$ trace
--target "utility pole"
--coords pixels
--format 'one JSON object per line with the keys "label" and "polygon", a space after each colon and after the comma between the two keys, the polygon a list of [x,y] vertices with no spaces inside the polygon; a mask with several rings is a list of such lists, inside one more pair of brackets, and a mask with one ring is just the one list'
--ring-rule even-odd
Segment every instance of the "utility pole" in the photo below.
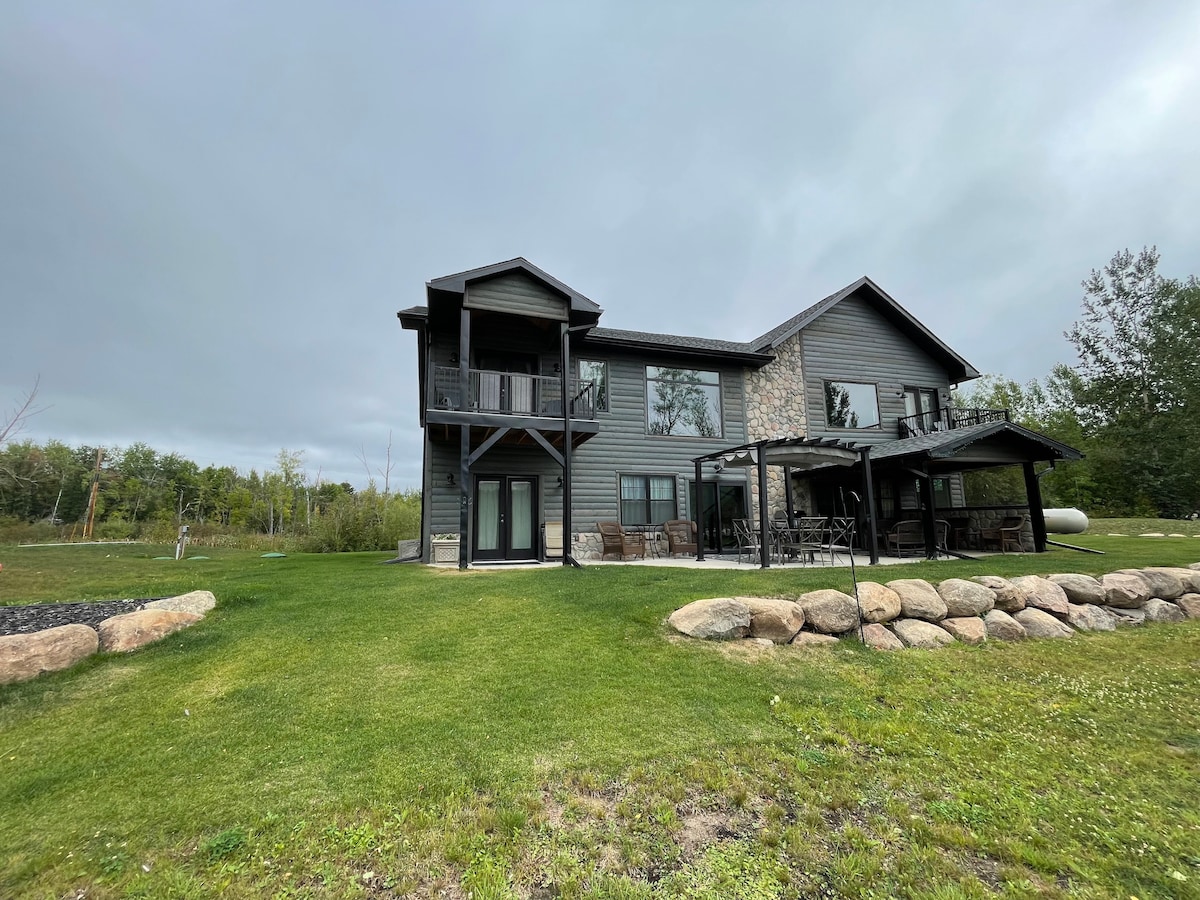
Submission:
{"label": "utility pole", "polygon": [[93,531],[94,519],[103,454],[103,448],[98,448],[97,457],[92,482],[88,507],[83,536],[83,540],[91,540]]}

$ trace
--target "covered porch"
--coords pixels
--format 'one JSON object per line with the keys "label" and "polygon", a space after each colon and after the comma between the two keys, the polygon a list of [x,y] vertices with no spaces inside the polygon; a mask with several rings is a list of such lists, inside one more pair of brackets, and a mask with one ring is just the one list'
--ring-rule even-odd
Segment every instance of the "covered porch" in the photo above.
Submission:
{"label": "covered porch", "polygon": [[[771,530],[768,466],[783,466],[786,489],[783,505],[789,526],[794,526],[792,479],[805,476],[835,484],[846,516],[855,518],[859,546],[866,552],[870,565],[879,563],[882,553],[891,549],[877,508],[875,483],[880,478],[913,480],[917,486],[919,534],[912,542],[920,557],[935,560],[939,555],[964,556],[969,544],[969,534],[988,534],[994,529],[977,524],[995,519],[994,511],[962,506],[952,510],[961,514],[962,526],[951,532],[940,518],[934,482],[970,470],[1020,465],[1023,474],[1030,541],[1035,552],[1045,552],[1047,537],[1039,479],[1035,464],[1081,459],[1082,455],[1078,450],[1004,419],[869,445],[826,439],[805,438],[764,440],[695,458],[697,484],[703,483],[703,466],[754,466],[758,474],[758,536],[762,567],[769,567]],[[1006,548],[1002,534],[998,550]],[[696,559],[705,559],[701,548]]]}

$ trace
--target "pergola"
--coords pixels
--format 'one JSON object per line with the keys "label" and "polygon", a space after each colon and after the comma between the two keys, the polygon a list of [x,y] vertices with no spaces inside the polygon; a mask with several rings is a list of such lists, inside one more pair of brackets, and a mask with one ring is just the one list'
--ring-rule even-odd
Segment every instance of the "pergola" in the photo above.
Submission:
{"label": "pergola", "polygon": [[[758,475],[759,539],[761,568],[770,567],[769,548],[769,522],[767,510],[767,466],[783,466],[786,489],[786,498],[789,523],[793,516],[792,499],[790,485],[792,472],[836,466],[852,466],[861,460],[865,461],[870,447],[858,449],[854,444],[830,439],[784,438],[753,442],[694,458],[697,497],[701,496],[703,481],[703,463],[710,462],[721,464],[725,467],[756,467]],[[874,510],[873,495],[870,483],[870,466],[867,462],[864,466],[866,494],[868,499],[868,516],[874,529]],[[697,541],[697,560],[704,561],[703,541]],[[876,553],[872,549],[872,562],[877,561]]]}

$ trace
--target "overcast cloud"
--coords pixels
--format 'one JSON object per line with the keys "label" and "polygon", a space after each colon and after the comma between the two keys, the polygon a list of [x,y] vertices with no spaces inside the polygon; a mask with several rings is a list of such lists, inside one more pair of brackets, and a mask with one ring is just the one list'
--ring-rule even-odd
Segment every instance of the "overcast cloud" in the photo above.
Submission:
{"label": "overcast cloud", "polygon": [[866,273],[979,369],[1026,381],[1072,358],[1062,333],[1078,314],[1081,278],[1121,248],[1158,244],[1164,275],[1200,273],[1200,8],[1194,3],[597,3],[15,2],[0,7],[0,407],[41,379],[42,413],[29,423],[27,437],[123,446],[138,440],[207,463],[269,468],[280,448],[304,450],[308,474],[363,484],[360,450],[379,468],[392,431],[395,485],[419,485],[415,339],[394,318],[398,309],[423,302],[427,279],[521,255],[601,304],[605,326],[746,340]]}

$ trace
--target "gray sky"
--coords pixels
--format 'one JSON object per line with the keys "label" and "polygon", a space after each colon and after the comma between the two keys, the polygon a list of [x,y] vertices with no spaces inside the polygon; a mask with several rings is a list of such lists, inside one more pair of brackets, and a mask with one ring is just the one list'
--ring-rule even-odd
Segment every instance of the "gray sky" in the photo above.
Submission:
{"label": "gray sky", "polygon": [[1158,244],[1163,275],[1200,273],[1200,6],[1194,3],[548,3],[66,2],[0,3],[0,408],[41,377],[41,412],[25,436],[113,446],[139,441],[207,463],[269,468],[280,448],[304,451],[309,475],[365,483],[359,448],[379,468],[392,430],[395,485],[419,485],[414,336],[400,329],[395,310],[422,302],[427,279],[521,255],[600,303],[605,326],[746,340],[866,273],[981,370],[1026,381],[1073,357],[1061,333],[1079,313],[1080,280],[1122,248]]}

